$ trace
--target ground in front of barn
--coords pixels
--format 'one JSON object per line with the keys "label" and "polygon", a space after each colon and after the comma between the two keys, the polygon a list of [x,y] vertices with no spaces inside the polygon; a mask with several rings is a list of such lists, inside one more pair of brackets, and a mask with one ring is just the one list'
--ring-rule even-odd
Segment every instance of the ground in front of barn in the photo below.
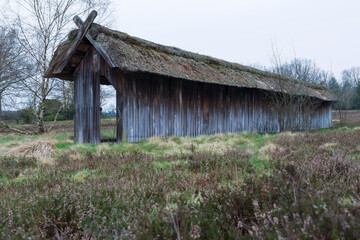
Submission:
{"label": "ground in front of barn", "polygon": [[[0,133],[0,239],[7,239],[99,239],[114,239],[118,238],[133,239],[189,239],[292,238],[357,239],[360,233],[360,126],[360,112],[353,111],[348,126],[338,126],[338,116],[334,112],[334,128],[307,132],[271,134],[246,133],[229,135],[201,136],[194,138],[183,137],[153,138],[137,143],[89,145],[73,143],[72,122],[58,122],[53,132],[38,136],[27,136],[6,132]],[[115,137],[115,119],[102,120],[102,137]]]}

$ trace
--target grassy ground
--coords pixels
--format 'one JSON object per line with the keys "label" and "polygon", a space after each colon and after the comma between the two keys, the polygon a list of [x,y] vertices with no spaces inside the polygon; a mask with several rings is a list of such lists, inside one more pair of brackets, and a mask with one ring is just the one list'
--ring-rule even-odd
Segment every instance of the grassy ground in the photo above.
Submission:
{"label": "grassy ground", "polygon": [[[345,124],[348,126],[360,126],[360,110],[350,110],[346,111],[344,111],[343,110],[342,115],[345,116],[347,117],[344,117],[346,122]],[[334,111],[332,112],[333,118],[333,126],[341,126],[340,117],[340,115],[339,111]]]}
{"label": "grassy ground", "polygon": [[[0,135],[0,239],[81,239],[117,239],[232,239],[253,238],[272,239],[276,238],[309,239],[357,239],[360,235],[360,127],[338,127],[306,133],[217,135],[208,137],[186,138],[173,137],[167,138],[153,138],[139,143],[89,145],[85,144],[73,144],[72,134],[63,130],[39,136],[22,136],[9,133]],[[109,129],[102,134],[111,135],[113,131]]]}

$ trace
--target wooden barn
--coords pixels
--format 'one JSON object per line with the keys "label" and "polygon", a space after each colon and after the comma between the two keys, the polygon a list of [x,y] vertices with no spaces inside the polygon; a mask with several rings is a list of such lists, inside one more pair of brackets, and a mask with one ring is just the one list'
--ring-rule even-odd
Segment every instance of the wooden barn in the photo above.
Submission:
{"label": "wooden barn", "polygon": [[[269,100],[269,93],[275,93],[279,96],[289,94],[288,90],[294,84],[294,80],[253,68],[181,50],[177,48],[164,46],[131,36],[93,23],[97,13],[93,11],[84,22],[76,16],[74,20],[79,29],[70,32],[67,40],[59,45],[45,77],[74,81],[75,115],[74,120],[75,142],[96,144],[100,142],[100,84],[112,85],[116,90],[117,128],[117,142],[125,141],[136,142],[154,136],[194,136],[220,133],[259,132],[276,132],[280,129],[277,115],[271,111],[273,102]],[[306,96],[315,99],[319,102],[311,122],[298,120],[307,117],[305,111],[299,111],[296,119],[289,117],[287,121],[296,121],[301,124],[301,129],[328,128],[332,123],[332,102],[337,99],[327,89],[302,86],[296,93],[299,97]],[[283,130],[291,130],[292,122]]]}

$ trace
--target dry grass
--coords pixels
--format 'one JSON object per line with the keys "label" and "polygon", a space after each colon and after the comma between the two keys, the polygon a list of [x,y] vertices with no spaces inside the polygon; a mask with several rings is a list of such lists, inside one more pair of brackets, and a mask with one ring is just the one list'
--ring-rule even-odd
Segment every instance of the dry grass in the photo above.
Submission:
{"label": "dry grass", "polygon": [[[71,135],[62,133],[54,133],[33,137],[25,137],[11,134],[0,137],[0,239],[213,239],[357,239],[360,233],[360,128],[343,127],[302,133],[287,132],[275,135],[261,134],[217,135],[208,137],[184,138],[175,137],[161,138],[156,137],[139,143],[89,145],[85,144],[72,144]],[[47,164],[46,159],[51,159],[52,164]]]}
{"label": "dry grass", "polygon": [[263,160],[268,160],[270,159],[272,154],[276,152],[283,152],[284,150],[285,149],[281,147],[277,144],[275,144],[271,142],[267,144],[260,148],[259,153],[259,158]]}
{"label": "dry grass", "polygon": [[[19,239],[100,239],[237,239],[241,238],[272,239],[356,239],[360,233],[360,147],[359,129],[341,128],[308,133],[294,134],[285,133],[276,135],[246,134],[191,138],[154,138],[135,144],[93,146],[81,144],[58,150],[52,166],[30,157],[4,158],[0,161],[0,181],[2,192],[0,200],[0,233],[2,239],[14,238]],[[23,147],[25,153],[31,149],[27,143],[28,148]],[[47,141],[39,140],[34,146]],[[171,153],[171,147],[179,150]]]}
{"label": "dry grass", "polygon": [[251,144],[250,140],[245,138],[241,135],[229,134],[231,135],[220,134],[209,136],[199,136],[194,138],[190,137],[153,137],[143,142],[146,144],[150,144],[155,148],[161,150],[162,154],[166,156],[173,156],[181,154],[189,154],[194,152],[198,152],[200,153],[205,152],[215,154],[222,154],[228,151],[235,150],[241,145],[247,144]]}
{"label": "dry grass", "polygon": [[338,143],[331,142],[327,142],[325,143],[321,145],[320,144],[320,148],[326,149],[330,149],[334,148],[338,146]]}
{"label": "dry grass", "polygon": [[5,157],[20,157],[33,158],[41,162],[41,163],[45,163],[49,164],[53,162],[53,159],[55,151],[55,141],[53,141],[37,140],[39,141],[29,142],[21,145],[9,151],[5,154]]}

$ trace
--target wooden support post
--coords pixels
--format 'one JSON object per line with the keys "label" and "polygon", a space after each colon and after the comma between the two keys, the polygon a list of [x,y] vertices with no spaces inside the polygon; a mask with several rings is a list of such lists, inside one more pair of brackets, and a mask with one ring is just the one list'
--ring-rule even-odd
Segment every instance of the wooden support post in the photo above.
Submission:
{"label": "wooden support post", "polygon": [[116,114],[117,130],[116,135],[117,143],[121,143],[123,138],[123,113],[124,103],[123,99],[122,92],[117,90],[116,93]]}
{"label": "wooden support post", "polygon": [[112,83],[116,91],[116,121],[117,125],[116,136],[116,141],[117,143],[121,143],[123,139],[123,120],[124,114],[123,116],[124,104],[124,95],[123,97],[124,91],[124,76],[122,72],[117,69],[112,69],[109,74],[108,77]]}
{"label": "wooden support post", "polygon": [[75,113],[74,122],[75,142],[82,143],[100,144],[100,56],[92,46],[89,50],[85,57],[79,65],[74,73],[74,77],[75,81],[74,86],[74,91]]}

